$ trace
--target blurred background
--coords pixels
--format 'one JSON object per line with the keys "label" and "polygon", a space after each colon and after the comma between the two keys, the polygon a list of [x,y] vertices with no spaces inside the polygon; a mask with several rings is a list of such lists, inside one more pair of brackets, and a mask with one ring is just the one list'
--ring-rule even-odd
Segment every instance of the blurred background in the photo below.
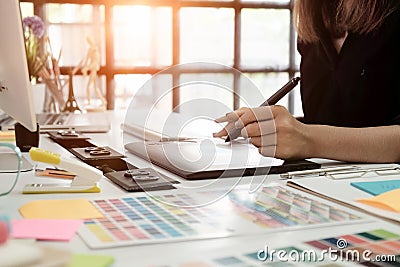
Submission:
{"label": "blurred background", "polygon": [[[61,51],[60,65],[62,74],[68,74],[69,69],[77,65],[85,57],[88,47],[86,39],[89,35],[100,50],[101,65],[98,75],[98,85],[107,100],[107,109],[125,109],[141,86],[155,74],[170,66],[197,61],[218,63],[237,69],[254,82],[266,99],[271,95],[292,77],[298,74],[300,60],[296,48],[296,36],[292,18],[293,0],[275,0],[263,1],[233,0],[229,1],[197,0],[192,1],[178,0],[21,0],[22,17],[37,15],[42,18],[45,24],[46,33],[49,37],[54,55]],[[245,105],[235,94],[246,94],[246,88],[241,81],[242,77],[237,77],[218,68],[190,70],[180,76],[164,80],[173,84],[175,79],[181,80],[195,80],[197,76],[214,80],[224,80],[223,84],[229,84],[234,92],[221,94],[220,90],[206,90],[202,96],[217,99],[232,109]],[[164,108],[171,109],[199,96],[197,91],[183,90],[176,90],[171,95]],[[298,87],[292,93],[278,103],[285,106],[295,115],[302,115],[301,103]],[[75,97],[82,102],[86,99],[86,77],[78,74],[74,79]],[[92,97],[96,100],[94,92]]]}

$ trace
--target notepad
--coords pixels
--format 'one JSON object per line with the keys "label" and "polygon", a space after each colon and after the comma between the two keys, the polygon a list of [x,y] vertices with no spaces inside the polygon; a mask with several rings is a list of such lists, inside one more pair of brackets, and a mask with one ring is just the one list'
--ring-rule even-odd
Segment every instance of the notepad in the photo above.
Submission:
{"label": "notepad", "polygon": [[400,180],[378,180],[380,181],[362,182],[352,182],[351,185],[357,188],[374,196],[376,196],[386,192],[400,188]]}
{"label": "notepad", "polygon": [[68,199],[64,200],[38,200],[27,203],[19,208],[21,215],[26,219],[82,219],[101,218],[105,217],[86,199]]}

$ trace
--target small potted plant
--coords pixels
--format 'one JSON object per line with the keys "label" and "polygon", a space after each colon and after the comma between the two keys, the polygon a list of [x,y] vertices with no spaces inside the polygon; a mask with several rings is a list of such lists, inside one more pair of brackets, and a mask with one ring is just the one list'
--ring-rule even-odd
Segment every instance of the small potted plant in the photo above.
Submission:
{"label": "small potted plant", "polygon": [[46,87],[44,83],[39,83],[39,72],[45,67],[48,57],[47,53],[43,50],[43,40],[45,32],[45,27],[43,22],[41,18],[35,15],[23,18],[22,22],[24,35],[26,54],[27,58],[27,62],[29,74],[33,89],[33,96],[35,107],[36,113],[40,113],[43,111],[43,107],[45,98],[45,93]]}
{"label": "small potted plant", "polygon": [[28,65],[29,73],[32,83],[37,82],[38,72],[45,66],[47,58],[47,54],[43,51],[42,46],[42,39],[44,35],[45,31],[44,23],[41,18],[35,15],[36,16],[25,17],[22,22],[23,23],[24,35],[26,50]]}

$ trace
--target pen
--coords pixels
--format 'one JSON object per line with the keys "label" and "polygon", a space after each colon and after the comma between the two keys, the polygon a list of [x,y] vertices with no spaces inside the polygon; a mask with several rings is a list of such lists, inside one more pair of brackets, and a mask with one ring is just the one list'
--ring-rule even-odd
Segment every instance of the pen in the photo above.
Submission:
{"label": "pen", "polygon": [[[263,106],[274,105],[286,95],[293,89],[294,89],[300,80],[300,77],[295,77],[291,79],[281,88],[269,98],[260,105],[260,107]],[[228,141],[233,140],[240,136],[241,128],[234,128],[229,131],[227,138],[226,137],[225,142],[230,142]]]}

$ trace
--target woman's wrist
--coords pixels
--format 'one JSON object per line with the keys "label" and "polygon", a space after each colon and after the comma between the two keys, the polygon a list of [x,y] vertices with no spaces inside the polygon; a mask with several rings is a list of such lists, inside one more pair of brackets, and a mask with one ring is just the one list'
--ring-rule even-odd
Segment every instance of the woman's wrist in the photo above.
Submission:
{"label": "woman's wrist", "polygon": [[309,125],[301,123],[301,134],[302,132],[304,142],[303,143],[303,149],[302,158],[309,158],[318,157],[319,155],[318,151],[319,151],[321,144],[319,144],[318,139],[316,128],[314,125]]}

